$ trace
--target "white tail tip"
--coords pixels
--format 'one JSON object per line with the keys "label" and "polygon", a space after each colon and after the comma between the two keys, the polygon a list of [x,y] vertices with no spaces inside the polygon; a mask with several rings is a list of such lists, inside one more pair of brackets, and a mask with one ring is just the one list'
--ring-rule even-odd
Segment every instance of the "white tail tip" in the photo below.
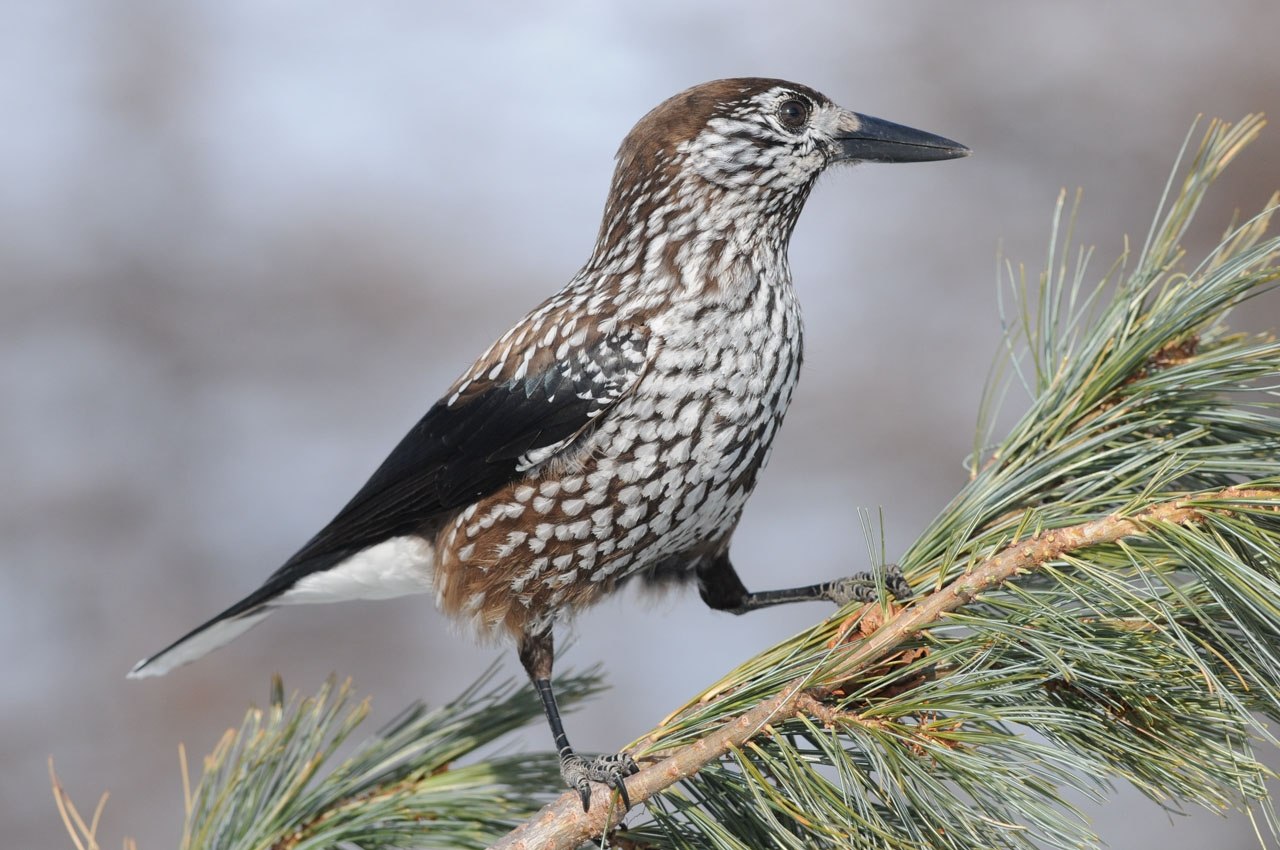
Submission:
{"label": "white tail tip", "polygon": [[267,605],[236,617],[216,621],[188,635],[154,656],[139,661],[127,674],[128,679],[137,679],[161,676],[178,667],[189,663],[226,644],[266,618],[273,609]]}

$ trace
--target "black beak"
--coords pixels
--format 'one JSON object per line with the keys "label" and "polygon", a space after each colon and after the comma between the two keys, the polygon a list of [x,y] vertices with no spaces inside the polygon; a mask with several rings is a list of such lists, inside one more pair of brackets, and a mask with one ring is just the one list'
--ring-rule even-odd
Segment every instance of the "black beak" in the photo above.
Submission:
{"label": "black beak", "polygon": [[849,112],[845,115],[835,139],[838,146],[835,161],[866,161],[888,163],[916,162],[951,159],[966,156],[971,153],[969,148],[950,139],[880,119]]}

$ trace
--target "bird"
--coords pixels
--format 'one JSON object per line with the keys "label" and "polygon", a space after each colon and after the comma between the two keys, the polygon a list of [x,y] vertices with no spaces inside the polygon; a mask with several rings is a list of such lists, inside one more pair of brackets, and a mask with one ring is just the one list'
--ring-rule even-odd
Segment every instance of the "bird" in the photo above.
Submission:
{"label": "bird", "polygon": [[583,757],[569,743],[552,688],[554,629],[623,585],[695,584],[708,607],[737,614],[789,602],[873,600],[883,591],[905,600],[912,589],[895,567],[791,589],[749,592],[729,559],[730,540],[789,406],[803,360],[801,316],[787,252],[798,217],[820,174],[835,165],[863,162],[899,163],[954,159],[971,151],[950,139],[844,109],[810,87],[778,79],[752,77],[709,81],[671,96],[640,119],[620,147],[594,250],[573,279],[502,334],[443,394],[336,516],[252,593],[130,670],[130,679],[162,675],[232,640],[282,606],[433,592],[438,608],[482,637],[511,641],[540,699],[556,746],[562,777],[588,810],[593,783],[604,783],[630,808],[625,779],[639,769],[629,753]]}

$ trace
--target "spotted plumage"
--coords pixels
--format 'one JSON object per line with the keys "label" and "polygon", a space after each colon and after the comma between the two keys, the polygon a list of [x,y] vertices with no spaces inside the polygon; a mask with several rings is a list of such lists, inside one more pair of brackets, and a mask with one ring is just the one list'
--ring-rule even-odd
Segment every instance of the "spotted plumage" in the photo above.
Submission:
{"label": "spotted plumage", "polygon": [[[789,237],[816,178],[830,164],[848,161],[919,161],[963,156],[968,150],[949,140],[843,110],[813,89],[779,80],[748,78],[705,83],[674,96],[644,116],[623,142],[594,252],[576,277],[497,340],[422,418],[339,514],[252,594],[130,672],[135,677],[159,675],[231,639],[281,605],[433,591],[440,607],[484,636],[512,637],[546,707],[567,782],[589,803],[590,781],[603,781],[625,794],[624,776],[636,768],[625,755],[583,760],[568,746],[551,689],[552,629],[558,621],[632,580],[651,582],[695,581],[709,606],[739,613],[770,604],[808,599],[868,598],[874,585],[867,577],[786,591],[748,593],[727,559],[730,539],[791,399],[803,358],[801,321],[787,259]],[[897,596],[910,590],[892,573],[886,585]]]}

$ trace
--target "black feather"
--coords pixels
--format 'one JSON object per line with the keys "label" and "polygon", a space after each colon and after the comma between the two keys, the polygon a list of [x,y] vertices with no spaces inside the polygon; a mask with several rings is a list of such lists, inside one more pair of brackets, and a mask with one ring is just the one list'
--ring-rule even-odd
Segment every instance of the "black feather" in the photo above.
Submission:
{"label": "black feather", "polygon": [[356,553],[391,538],[416,533],[427,533],[447,516],[523,476],[520,459],[532,451],[570,444],[602,413],[632,389],[643,371],[647,340],[637,331],[630,329],[599,336],[565,360],[553,360],[539,372],[518,379],[472,386],[452,404],[439,400],[409,432],[338,515],[271,576],[255,598],[271,587],[274,595],[288,589],[303,576],[329,568]]}

